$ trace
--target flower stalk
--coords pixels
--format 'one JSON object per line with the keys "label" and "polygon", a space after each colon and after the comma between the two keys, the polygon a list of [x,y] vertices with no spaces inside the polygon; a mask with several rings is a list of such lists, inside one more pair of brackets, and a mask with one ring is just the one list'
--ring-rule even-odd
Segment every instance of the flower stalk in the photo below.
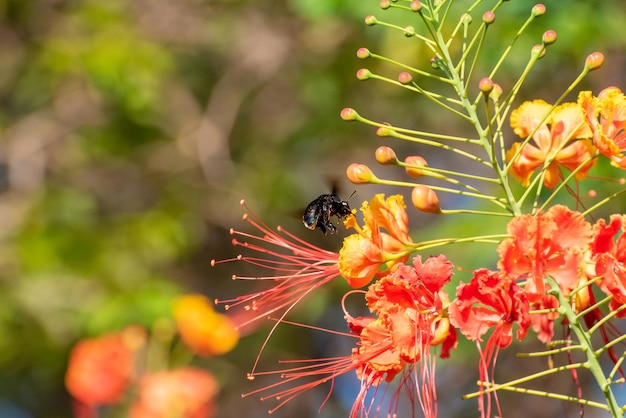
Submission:
{"label": "flower stalk", "polygon": [[[626,192],[623,188],[598,199],[595,191],[583,197],[580,185],[600,163],[626,169],[626,98],[619,88],[609,87],[594,96],[592,92],[580,92],[576,102],[565,101],[587,75],[604,64],[604,56],[598,52],[589,55],[582,70],[553,104],[537,98],[518,103],[518,96],[539,60],[549,59],[549,47],[558,40],[555,30],[544,31],[513,82],[499,84],[505,62],[513,56],[514,47],[536,19],[547,13],[545,5],[535,4],[493,65],[483,65],[483,53],[508,1],[500,0],[473,25],[481,0],[477,0],[457,16],[452,0],[381,1],[382,10],[395,9],[407,13],[418,26],[398,24],[370,15],[365,18],[366,25],[390,29],[421,44],[432,56],[428,71],[362,47],[356,57],[394,66],[400,71],[393,77],[365,67],[357,71],[357,80],[382,82],[417,95],[467,131],[465,135],[449,133],[446,125],[435,132],[375,120],[347,107],[340,112],[342,120],[359,122],[376,128],[376,136],[388,141],[374,152],[377,164],[399,169],[401,177],[383,178],[365,163],[351,162],[345,173],[353,184],[410,188],[412,206],[420,213],[450,216],[469,213],[488,227],[493,216],[510,218],[505,231],[419,241],[420,234],[411,232],[403,196],[378,194],[361,206],[362,224],[352,215],[343,222],[350,232],[338,253],[323,253],[281,229],[272,230],[256,219],[251,223],[262,235],[236,234],[283,248],[287,254],[239,240],[235,244],[260,253],[259,257],[242,256],[238,259],[275,270],[277,286],[233,300],[255,311],[258,302],[266,302],[253,322],[278,312],[277,327],[303,297],[333,279],[341,276],[353,290],[367,287],[365,297],[368,315],[356,317],[344,310],[349,336],[358,340],[350,356],[308,362],[274,373],[283,377],[279,383],[251,393],[271,390],[279,405],[273,411],[312,387],[335,380],[341,374],[354,371],[362,386],[351,409],[350,418],[370,414],[375,406],[364,404],[366,394],[395,379],[429,418],[437,415],[434,352],[445,358],[455,350],[458,334],[476,344],[478,359],[478,390],[463,399],[477,398],[481,417],[503,415],[497,393],[502,390],[568,401],[605,410],[617,417],[623,413],[614,392],[625,356],[615,352],[626,336],[616,335],[613,323],[626,315],[626,217],[615,213],[608,222],[587,216]],[[442,255],[421,259],[425,252],[453,244],[492,244],[498,257],[497,269],[476,268],[469,280],[460,280],[453,296],[443,289],[453,272],[453,263]],[[498,353],[531,334],[547,345],[546,351],[518,354],[518,358],[549,357],[548,369],[500,384],[494,379]],[[578,396],[528,389],[519,385],[567,371],[579,387]],[[584,399],[577,371],[590,373],[603,394],[605,403]],[[607,376],[600,366],[600,357],[606,354],[615,364]],[[560,320],[568,328],[563,337],[556,341],[555,323]],[[569,364],[553,367],[552,356],[565,355]],[[573,352],[584,354],[585,362],[573,362]],[[603,343],[594,348],[592,336],[599,334]],[[409,146],[416,146],[415,153],[398,155]],[[407,147],[393,147],[392,141],[406,141]],[[281,261],[265,262],[264,256],[276,257]],[[440,158],[428,158],[428,147]],[[398,391],[391,402],[397,407]],[[312,383],[299,383],[306,376]],[[602,291],[607,297],[595,300]]]}

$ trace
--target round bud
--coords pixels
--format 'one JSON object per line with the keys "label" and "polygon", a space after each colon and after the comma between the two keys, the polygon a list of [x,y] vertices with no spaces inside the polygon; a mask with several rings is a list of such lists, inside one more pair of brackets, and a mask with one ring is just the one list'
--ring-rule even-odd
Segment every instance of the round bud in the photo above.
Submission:
{"label": "round bud", "polygon": [[420,1],[418,0],[413,0],[410,4],[410,9],[414,12],[420,12],[422,7],[422,5]]}
{"label": "round bud", "polygon": [[585,68],[590,71],[593,70],[600,68],[603,64],[604,62],[604,55],[600,52],[592,52],[586,59],[585,64]]}
{"label": "round bud", "polygon": [[367,69],[362,68],[357,71],[356,76],[358,80],[367,80],[372,77],[372,73]]}
{"label": "round bud", "polygon": [[367,165],[355,163],[351,163],[348,167],[346,171],[347,176],[350,181],[355,184],[367,184],[376,179],[376,178],[371,170]]}
{"label": "round bud", "polygon": [[413,189],[412,194],[412,202],[417,209],[423,212],[436,214],[441,212],[438,198],[436,194],[430,187],[423,185],[418,185]]}
{"label": "round bud", "polygon": [[499,84],[495,83],[493,84],[493,88],[489,96],[492,101],[497,102],[502,94],[503,91],[501,86]]}
{"label": "round bud", "polygon": [[546,11],[546,9],[545,5],[541,4],[537,4],[535,5],[534,5],[531,11],[531,14],[536,17],[538,17],[544,15]]}
{"label": "round bud", "polygon": [[340,114],[342,120],[347,121],[353,121],[357,120],[359,115],[358,114],[353,108],[343,108]]}
{"label": "round bud", "polygon": [[548,30],[543,34],[542,39],[543,43],[546,45],[550,45],[557,41],[557,35],[555,31],[553,30]]}
{"label": "round bud", "polygon": [[357,54],[356,54],[358,58],[363,59],[369,58],[371,55],[370,51],[366,48],[360,48],[357,50]]}
{"label": "round bud", "polygon": [[405,167],[406,172],[408,176],[416,178],[423,176],[423,171],[420,167],[426,167],[428,166],[426,161],[423,157],[419,156],[409,156],[404,159],[405,164],[410,165],[410,167]]}
{"label": "round bud", "polygon": [[597,191],[594,189],[592,189],[588,191],[588,197],[593,198],[597,197]]}
{"label": "round bud", "polygon": [[482,19],[483,22],[488,25],[494,22],[496,17],[494,12],[492,11],[488,11],[483,14]]}
{"label": "round bud", "polygon": [[493,88],[494,83],[493,82],[490,78],[485,77],[480,80],[479,84],[479,88],[482,93],[486,95],[490,94]]}
{"label": "round bud", "polygon": [[470,14],[466,13],[464,13],[461,17],[461,22],[466,25],[468,25],[472,23],[472,17]]}
{"label": "round bud", "polygon": [[385,10],[389,8],[390,7],[390,3],[389,0],[381,0],[380,3],[380,5],[381,9]]}
{"label": "round bud", "polygon": [[405,26],[404,29],[404,35],[407,37],[411,37],[415,35],[415,30],[413,26]]}
{"label": "round bud", "polygon": [[375,156],[378,163],[382,165],[395,165],[398,161],[396,154],[393,149],[387,146],[381,146],[376,149]]}
{"label": "round bud", "polygon": [[539,44],[535,44],[531,50],[531,55],[536,56],[537,56],[537,59],[540,59],[544,57],[546,52],[546,50],[543,45]]}
{"label": "round bud", "polygon": [[376,131],[376,135],[380,137],[387,137],[391,135],[392,130],[388,127],[378,127]]}
{"label": "round bud", "polygon": [[406,85],[410,84],[413,80],[411,74],[410,74],[407,72],[401,72],[398,76],[398,80],[401,84]]}
{"label": "round bud", "polygon": [[375,25],[379,22],[378,21],[376,17],[372,15],[368,15],[367,17],[366,15],[365,21],[366,25],[371,26]]}
{"label": "round bud", "polygon": [[431,69],[432,68],[436,70],[440,68],[439,67],[438,61],[436,56],[433,56],[430,60]]}

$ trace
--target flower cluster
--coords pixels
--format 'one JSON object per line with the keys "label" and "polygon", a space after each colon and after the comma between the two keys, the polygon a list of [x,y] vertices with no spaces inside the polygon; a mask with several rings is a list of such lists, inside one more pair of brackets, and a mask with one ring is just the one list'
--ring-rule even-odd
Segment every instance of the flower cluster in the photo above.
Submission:
{"label": "flower cluster", "polygon": [[[145,365],[148,350],[157,350],[154,346],[148,348],[147,332],[141,326],[129,326],[122,331],[105,334],[78,342],[71,352],[66,375],[66,387],[74,399],[74,409],[76,418],[90,418],[98,416],[98,408],[102,406],[127,407],[127,416],[134,418],[158,418],[162,417],[197,418],[209,418],[214,416],[214,400],[219,390],[219,384],[212,374],[200,368],[187,366],[166,370],[145,370],[151,365]],[[193,353],[207,358],[227,352],[237,343],[238,334],[234,327],[234,322],[226,316],[214,311],[208,299],[199,295],[185,295],[174,301],[174,319],[181,339]],[[170,348],[163,347],[167,352]]]}
{"label": "flower cluster", "polygon": [[[626,98],[618,87],[608,87],[595,96],[589,91],[579,92],[577,102],[563,102],[583,78],[604,64],[603,54],[589,54],[582,72],[553,105],[539,98],[516,105],[516,98],[529,71],[557,39],[556,31],[548,30],[531,50],[524,73],[512,86],[502,86],[494,81],[515,40],[505,49],[497,64],[476,83],[481,48],[488,28],[496,23],[496,11],[504,2],[484,14],[474,33],[470,28],[474,6],[460,16],[451,35],[442,29],[451,9],[442,14],[444,2],[380,2],[382,8],[399,8],[422,21],[424,32],[367,16],[364,22],[370,26],[382,25],[424,43],[433,54],[428,72],[360,48],[357,58],[383,61],[402,69],[395,79],[366,68],[357,71],[358,80],[378,80],[426,97],[429,101],[473,128],[467,137],[402,127],[365,118],[350,107],[341,111],[341,119],[375,126],[377,137],[408,141],[421,147],[434,147],[438,157],[428,161],[425,155],[408,155],[403,159],[388,145],[379,146],[374,154],[377,164],[400,167],[408,180],[379,178],[368,165],[354,161],[346,168],[347,179],[358,185],[374,184],[410,188],[411,203],[420,213],[476,216],[484,230],[478,235],[420,241],[410,226],[403,196],[378,194],[361,205],[362,224],[354,213],[344,218],[344,226],[350,231],[338,252],[322,250],[280,227],[273,230],[249,211],[244,217],[259,233],[253,234],[232,230],[234,244],[255,253],[221,261],[242,261],[270,270],[270,275],[232,278],[272,284],[259,291],[226,301],[227,307],[250,313],[246,326],[271,316],[276,329],[293,309],[312,292],[340,277],[351,287],[342,301],[347,331],[332,331],[333,335],[351,339],[351,351],[342,356],[289,362],[291,366],[278,371],[256,372],[259,356],[249,376],[276,375],[280,381],[245,394],[279,401],[271,413],[309,389],[328,383],[331,391],[338,376],[352,372],[361,383],[351,408],[350,418],[384,415],[372,394],[391,394],[387,416],[398,416],[400,394],[406,393],[414,416],[417,402],[425,417],[438,416],[435,360],[452,356],[460,337],[475,343],[478,354],[478,392],[466,396],[477,397],[480,415],[490,418],[494,399],[498,416],[503,416],[496,392],[501,389],[572,401],[608,411],[617,418],[626,408],[619,405],[613,391],[624,357],[615,346],[626,339],[611,322],[626,315],[626,219],[623,214],[612,214],[607,222],[594,212],[626,193],[623,187],[598,199],[592,184],[585,196],[580,186],[593,178],[596,167],[610,172],[606,186],[625,184],[616,170],[626,168]],[[503,383],[496,382],[495,368],[500,351],[531,335],[548,347],[534,356],[567,355],[568,366],[554,367]],[[589,372],[602,391],[605,404],[578,397],[560,393],[531,391],[519,384],[568,369],[577,383],[578,372]],[[493,246],[478,268],[458,268],[470,277],[453,277],[453,253],[432,255],[433,250],[451,244],[462,245],[467,243]],[[353,314],[345,307],[346,296],[364,294],[363,313]],[[515,37],[546,12],[546,6],[537,3]],[[487,235],[493,217],[508,217],[506,231]],[[606,352],[615,365],[608,374],[602,367],[600,357]],[[555,322],[561,320],[563,337],[556,339]],[[445,152],[454,154],[455,163],[446,165]],[[458,208],[447,208],[471,200],[476,203]],[[573,351],[586,359],[574,364]],[[443,194],[465,199],[439,200]],[[522,138],[510,146],[510,134]],[[446,287],[457,287],[453,295]],[[459,158],[468,164],[455,164]]]}
{"label": "flower cluster", "polygon": [[[347,178],[357,185],[371,184],[410,188],[411,204],[423,214],[475,216],[481,226],[480,235],[420,241],[420,234],[411,230],[403,194],[378,194],[361,205],[359,218],[343,201],[340,218],[349,232],[338,251],[323,250],[279,226],[269,227],[247,207],[243,219],[255,232],[231,229],[232,243],[243,252],[230,260],[212,260],[212,265],[242,261],[258,269],[253,276],[231,275],[255,286],[251,293],[215,302],[224,305],[228,315],[215,312],[204,296],[185,296],[175,303],[173,319],[181,339],[195,355],[212,357],[232,350],[241,335],[269,318],[273,325],[261,351],[282,323],[323,332],[318,326],[292,323],[287,317],[312,293],[337,282],[349,287],[342,301],[346,329],[328,331],[351,342],[348,353],[324,358],[285,361],[282,370],[257,372],[262,353],[258,354],[248,378],[277,376],[278,382],[244,393],[278,401],[269,412],[274,412],[309,389],[330,385],[326,404],[339,377],[349,373],[361,384],[350,408],[350,418],[384,415],[378,394],[390,396],[388,416],[399,416],[400,395],[406,394],[413,416],[418,407],[428,418],[438,416],[436,373],[437,358],[452,358],[461,337],[476,345],[478,356],[478,392],[466,396],[477,397],[481,417],[491,417],[494,400],[498,416],[503,416],[496,392],[501,389],[565,400],[606,410],[614,417],[622,416],[626,406],[620,406],[614,392],[626,353],[617,353],[617,346],[626,336],[616,331],[612,321],[626,316],[626,215],[617,213],[604,220],[595,212],[626,193],[623,187],[597,199],[595,189],[582,194],[581,187],[599,166],[610,173],[611,184],[625,185],[618,170],[626,168],[626,97],[618,87],[607,87],[596,96],[590,91],[579,92],[576,102],[563,102],[586,75],[604,65],[602,53],[589,54],[582,72],[553,105],[539,98],[517,104],[516,98],[529,71],[557,39],[556,31],[548,30],[530,51],[527,66],[518,80],[508,87],[496,83],[501,65],[511,52],[514,39],[489,71],[477,64],[488,28],[496,23],[496,12],[506,1],[483,13],[480,24],[470,27],[478,1],[459,17],[449,34],[444,28],[454,9],[445,1],[380,1],[382,9],[398,8],[422,21],[424,31],[366,16],[365,24],[386,26],[422,43],[433,53],[428,72],[360,48],[357,58],[383,61],[402,70],[395,79],[363,67],[356,73],[359,80],[379,80],[422,96],[473,130],[466,136],[416,130],[368,119],[349,107],[341,111],[341,118],[374,126],[378,137],[406,141],[440,152],[430,161],[423,155],[409,155],[401,159],[389,145],[378,146],[374,155],[378,164],[400,168],[405,180],[379,178],[367,164],[352,162],[346,170]],[[210,374],[190,367],[146,372],[135,370],[137,354],[146,336],[137,330],[80,342],[72,354],[66,380],[69,392],[86,407],[119,403],[135,387],[129,410],[132,418],[168,416],[185,417],[211,417],[218,384]],[[500,351],[531,335],[548,347],[534,356],[566,355],[569,364],[501,383],[496,382],[495,368]],[[606,402],[584,400],[580,386],[578,398],[563,393],[532,391],[518,385],[568,369],[577,383],[577,373],[590,371]],[[465,268],[453,278],[455,253],[432,253],[450,244],[492,245],[479,267]],[[536,4],[516,35],[515,40],[533,21],[546,13],[545,5]],[[508,220],[505,231],[486,235],[495,217]],[[346,307],[347,296],[361,295],[361,311]],[[615,365],[607,374],[599,358],[606,352]],[[565,332],[556,339],[555,323],[560,320]],[[316,229],[309,216],[303,216],[305,227]],[[327,216],[321,229],[335,231]],[[572,354],[575,350],[585,361],[574,364]],[[443,153],[453,153],[455,164],[449,164]],[[464,199],[439,200],[443,194]],[[521,139],[509,146],[513,134]]]}
{"label": "flower cluster", "polygon": [[584,179],[595,162],[594,155],[596,151],[609,158],[615,167],[626,168],[626,159],[624,155],[626,148],[626,97],[617,87],[610,87],[601,91],[596,98],[590,91],[580,92],[577,103],[565,103],[554,106],[540,99],[524,103],[511,113],[511,125],[515,133],[525,141],[514,143],[507,153],[507,161],[512,162],[511,171],[525,186],[529,186],[533,172],[541,168],[543,184],[549,188],[553,188],[564,179],[559,167],[561,166],[573,172],[575,179]]}

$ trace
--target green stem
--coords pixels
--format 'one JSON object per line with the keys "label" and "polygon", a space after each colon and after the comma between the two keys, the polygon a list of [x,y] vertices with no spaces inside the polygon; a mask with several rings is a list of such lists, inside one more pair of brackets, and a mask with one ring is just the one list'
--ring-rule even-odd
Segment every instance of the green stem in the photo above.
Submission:
{"label": "green stem", "polygon": [[518,358],[533,357],[541,357],[553,355],[571,351],[572,350],[579,350],[584,351],[585,347],[582,345],[572,345],[554,349],[539,352],[527,353],[518,353],[517,356]]}
{"label": "green stem", "polygon": [[[507,382],[503,384],[493,384],[489,382],[478,382],[479,385],[485,386],[489,386],[489,387],[480,391],[464,395],[461,399],[468,399],[480,396],[487,393],[494,392],[507,388],[513,387],[519,384],[529,382],[541,377],[548,376],[563,371],[588,367],[587,363],[575,363],[548,369]],[[602,406],[606,408],[606,404]]]}
{"label": "green stem", "polygon": [[558,284],[551,278],[552,286],[550,293],[557,297],[559,301],[559,311],[569,323],[569,328],[573,331],[581,345],[585,346],[584,352],[587,359],[585,363],[594,377],[605,399],[608,410],[614,418],[622,418],[623,414],[609,383],[603,371],[598,356],[600,354],[595,352],[590,338],[591,334],[585,331],[583,326],[568,299],[563,294]]}

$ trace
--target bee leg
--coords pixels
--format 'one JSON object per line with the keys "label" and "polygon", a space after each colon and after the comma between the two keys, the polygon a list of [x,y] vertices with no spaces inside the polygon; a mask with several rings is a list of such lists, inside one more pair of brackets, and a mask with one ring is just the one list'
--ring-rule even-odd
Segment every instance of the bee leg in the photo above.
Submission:
{"label": "bee leg", "polygon": [[332,235],[333,234],[337,233],[337,231],[336,227],[332,224],[333,223],[329,220],[326,225],[326,226]]}

